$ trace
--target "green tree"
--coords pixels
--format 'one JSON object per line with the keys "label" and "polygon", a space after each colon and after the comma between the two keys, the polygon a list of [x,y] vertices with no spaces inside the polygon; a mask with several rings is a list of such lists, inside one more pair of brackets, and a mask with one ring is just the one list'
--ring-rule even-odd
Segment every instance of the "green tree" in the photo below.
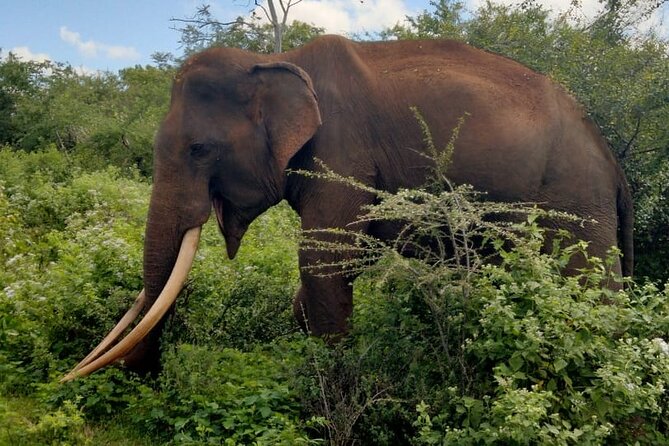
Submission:
{"label": "green tree", "polygon": [[153,141],[156,130],[168,107],[170,88],[173,76],[173,70],[146,66],[148,67],[135,66],[137,67],[123,69],[117,75],[113,75],[105,95],[97,104],[98,110],[91,110],[92,117],[86,138],[78,143],[77,153],[88,159],[99,160],[101,168],[108,163],[123,167],[136,167],[145,175],[150,175],[152,163]]}
{"label": "green tree", "polygon": [[433,13],[425,10],[414,17],[406,16],[407,24],[398,24],[380,33],[382,39],[395,38],[400,40],[413,39],[421,39],[448,38],[462,40],[465,38],[464,29],[465,17],[464,19],[465,6],[463,1],[457,0],[440,0],[436,1],[432,0],[430,4],[434,9]]}
{"label": "green tree", "polygon": [[52,145],[80,160],[85,168],[102,168],[111,163],[123,167],[135,167],[145,174],[149,173],[152,160],[153,136],[160,120],[166,111],[173,72],[171,68],[144,67],[138,66],[122,70],[118,73],[107,72],[90,75],[77,73],[71,66],[48,62],[40,63],[22,61],[11,55],[0,63],[0,142],[25,151],[35,151]]}
{"label": "green tree", "polygon": [[41,86],[45,79],[45,72],[52,69],[53,65],[49,62],[35,62],[31,61],[25,62],[10,52],[4,59],[0,56],[0,144],[16,144],[20,138],[20,131],[17,127],[16,116],[21,102],[36,100]]}

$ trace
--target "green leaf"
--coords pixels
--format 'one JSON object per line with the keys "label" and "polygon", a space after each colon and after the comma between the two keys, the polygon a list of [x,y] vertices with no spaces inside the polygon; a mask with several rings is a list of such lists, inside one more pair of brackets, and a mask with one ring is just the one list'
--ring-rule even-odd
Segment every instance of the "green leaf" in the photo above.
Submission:
{"label": "green leaf", "polygon": [[558,358],[558,359],[554,361],[553,365],[556,373],[558,373],[565,368],[568,364],[568,362],[562,358]]}
{"label": "green leaf", "polygon": [[525,362],[524,358],[522,357],[520,353],[516,353],[508,360],[510,367],[511,365],[511,370],[515,372],[520,370],[523,366]]}

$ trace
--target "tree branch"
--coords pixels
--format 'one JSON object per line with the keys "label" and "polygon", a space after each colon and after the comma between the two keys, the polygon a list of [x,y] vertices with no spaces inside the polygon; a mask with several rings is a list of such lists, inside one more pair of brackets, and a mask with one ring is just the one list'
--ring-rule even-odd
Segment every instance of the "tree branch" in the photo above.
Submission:
{"label": "tree branch", "polygon": [[635,157],[644,154],[658,151],[662,150],[666,150],[669,151],[669,146],[667,147],[657,147],[643,150],[639,151],[635,151],[635,152],[631,154],[631,157]]}
{"label": "tree branch", "polygon": [[638,136],[640,132],[641,122],[641,116],[637,116],[636,128],[633,134],[627,143],[621,154],[621,159],[623,159],[624,160],[627,156],[630,149],[634,141]]}
{"label": "tree branch", "polygon": [[199,29],[209,26],[221,26],[221,27],[234,25],[235,24],[240,24],[249,25],[245,21],[237,19],[237,20],[229,22],[222,22],[214,20],[189,19],[170,18],[169,20],[172,22],[178,22],[196,25]]}
{"label": "tree branch", "polygon": [[260,1],[261,0],[254,0],[254,4],[262,10],[265,15],[265,16],[270,23],[273,23],[271,15],[269,11],[265,8]]}

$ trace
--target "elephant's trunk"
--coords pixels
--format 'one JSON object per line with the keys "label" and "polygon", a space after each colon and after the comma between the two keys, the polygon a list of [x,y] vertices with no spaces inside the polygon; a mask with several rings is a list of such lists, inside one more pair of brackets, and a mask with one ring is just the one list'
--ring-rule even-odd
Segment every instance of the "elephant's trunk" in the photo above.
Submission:
{"label": "elephant's trunk", "polygon": [[158,297],[166,283],[176,261],[181,240],[187,228],[181,228],[178,221],[178,217],[181,213],[169,206],[162,204],[163,200],[158,191],[159,187],[155,184],[148,213],[145,234],[143,257],[143,274],[144,286],[147,297],[147,304],[151,305]]}
{"label": "elephant's trunk", "polygon": [[[180,220],[191,213],[191,209],[179,209],[174,205],[176,193],[170,189],[169,182],[161,182],[157,180],[154,187],[147,219],[143,256],[143,278],[146,297],[146,311],[158,298],[165,286],[176,262],[180,247],[180,243],[189,227],[198,227],[202,223],[192,223],[188,226]],[[159,339],[165,321],[159,321],[158,325],[134,348],[122,358],[124,366],[134,371],[142,373],[156,370],[159,365]]]}

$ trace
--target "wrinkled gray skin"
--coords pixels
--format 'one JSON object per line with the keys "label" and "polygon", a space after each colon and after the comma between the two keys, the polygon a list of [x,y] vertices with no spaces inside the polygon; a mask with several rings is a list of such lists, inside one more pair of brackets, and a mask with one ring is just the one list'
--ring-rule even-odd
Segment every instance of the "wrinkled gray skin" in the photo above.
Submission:
{"label": "wrinkled gray skin", "polygon": [[[620,245],[625,256],[614,270],[631,275],[633,261],[631,203],[626,181],[601,136],[572,98],[548,79],[511,60],[450,41],[417,41],[374,43],[355,43],[339,37],[325,36],[293,52],[268,56],[231,49],[211,49],[189,58],[174,81],[170,108],[155,141],[154,185],[147,224],[144,257],[144,280],[149,303],[158,296],[174,263],[181,239],[186,230],[204,224],[214,209],[232,259],[249,224],[262,212],[284,199],[299,213],[303,229],[344,227],[358,216],[360,207],[375,199],[370,194],[318,179],[285,174],[286,169],[313,169],[315,156],[339,173],[386,190],[420,186],[426,179],[428,160],[416,152],[424,148],[420,128],[409,107],[417,107],[432,131],[437,147],[444,147],[461,117],[469,114],[458,138],[449,174],[455,183],[469,183],[495,200],[542,202],[549,207],[596,219],[599,224],[569,227],[577,237],[590,242],[590,253],[602,257],[611,246]],[[323,278],[301,270],[301,287],[295,299],[296,317],[316,335],[345,333],[352,308],[351,278],[340,276]],[[140,371],[156,367],[159,327],[125,359],[127,366]],[[300,266],[331,260],[329,253],[299,252]],[[358,225],[360,231],[387,237],[393,230],[380,224]]]}

